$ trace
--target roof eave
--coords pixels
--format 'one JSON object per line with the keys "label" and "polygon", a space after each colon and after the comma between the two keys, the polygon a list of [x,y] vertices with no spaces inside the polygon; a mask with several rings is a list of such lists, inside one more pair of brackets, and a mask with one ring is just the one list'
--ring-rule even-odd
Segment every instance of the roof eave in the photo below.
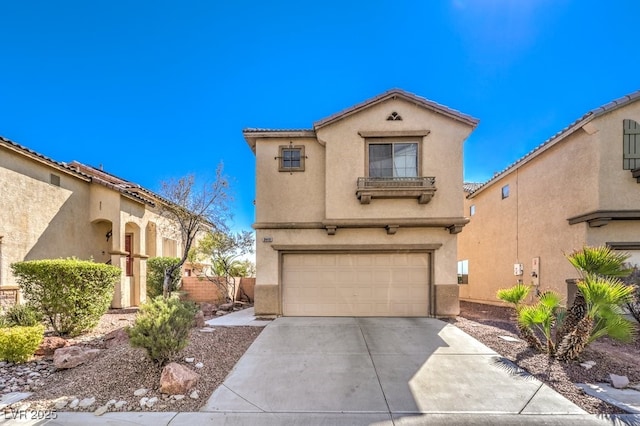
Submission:
{"label": "roof eave", "polygon": [[401,98],[407,101],[412,102],[419,106],[423,107],[468,125],[474,128],[478,125],[479,120],[475,118],[437,103],[400,89],[392,89],[332,115],[324,119],[314,122],[314,129],[318,130],[344,118],[356,113],[361,110],[385,101],[389,99]]}
{"label": "roof eave", "polygon": [[281,130],[273,129],[255,129],[249,128],[243,130],[243,135],[245,140],[254,154],[255,152],[256,143],[257,139],[280,138],[315,138],[316,134],[314,130],[310,129],[285,129]]}

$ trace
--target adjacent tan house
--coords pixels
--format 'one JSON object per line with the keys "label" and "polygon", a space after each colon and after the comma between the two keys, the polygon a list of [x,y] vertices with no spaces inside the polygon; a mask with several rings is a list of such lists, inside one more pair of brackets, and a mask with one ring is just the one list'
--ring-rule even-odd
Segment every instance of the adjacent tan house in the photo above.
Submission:
{"label": "adjacent tan house", "polygon": [[311,129],[298,130],[247,129],[242,133],[256,157],[256,261],[255,312],[261,316],[450,316],[459,313],[456,267],[458,234],[467,222],[460,194],[463,190],[462,144],[478,123],[477,119],[402,90],[391,90],[315,123]]}
{"label": "adjacent tan house", "polygon": [[172,224],[158,214],[158,207],[163,201],[152,192],[100,170],[75,162],[69,164],[56,161],[0,136],[0,186],[3,203],[0,212],[0,302],[5,305],[15,303],[18,296],[17,285],[9,267],[13,262],[38,259],[74,257],[112,264],[122,269],[122,277],[115,290],[112,306],[118,308],[139,305],[146,298],[146,259],[155,256],[177,256],[181,249],[181,240]]}
{"label": "adjacent tan house", "polygon": [[606,245],[632,254],[631,261],[640,265],[640,101],[640,90],[589,112],[497,175],[483,185],[467,185],[464,199],[465,213],[471,219],[458,238],[458,270],[461,300],[497,304],[496,291],[519,282],[534,285],[538,291],[554,290],[567,297],[566,279],[575,278],[576,272],[563,255],[586,245]]}

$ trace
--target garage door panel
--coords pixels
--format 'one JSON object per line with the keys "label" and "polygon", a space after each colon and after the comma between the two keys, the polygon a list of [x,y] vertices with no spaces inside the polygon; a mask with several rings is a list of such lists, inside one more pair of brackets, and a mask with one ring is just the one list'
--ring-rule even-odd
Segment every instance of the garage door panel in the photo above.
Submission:
{"label": "garage door panel", "polygon": [[285,254],[283,259],[282,297],[284,315],[298,316],[428,316],[429,286],[429,253],[378,253],[370,254],[334,253],[332,254]]}

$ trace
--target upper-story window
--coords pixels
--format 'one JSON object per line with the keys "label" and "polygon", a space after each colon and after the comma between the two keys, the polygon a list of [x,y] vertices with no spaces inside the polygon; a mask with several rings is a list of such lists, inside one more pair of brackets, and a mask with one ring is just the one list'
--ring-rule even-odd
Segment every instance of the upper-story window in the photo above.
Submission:
{"label": "upper-story window", "polygon": [[368,143],[368,149],[369,163],[368,165],[369,177],[418,177],[418,143],[412,142],[393,142],[391,143]]}
{"label": "upper-story window", "polygon": [[505,199],[509,197],[510,191],[509,185],[508,184],[502,187],[502,199]]}
{"label": "upper-story window", "polygon": [[473,204],[474,205],[470,205],[469,212],[470,216],[476,215],[475,214],[476,210],[476,206]]}
{"label": "upper-story window", "polygon": [[304,171],[305,162],[304,147],[303,145],[287,145],[285,146],[280,146],[279,165],[279,171],[290,172]]}

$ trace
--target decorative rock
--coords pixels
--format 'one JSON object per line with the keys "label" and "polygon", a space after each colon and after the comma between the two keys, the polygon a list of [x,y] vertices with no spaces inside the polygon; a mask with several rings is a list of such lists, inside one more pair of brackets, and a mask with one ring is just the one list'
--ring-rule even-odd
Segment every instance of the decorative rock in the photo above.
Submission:
{"label": "decorative rock", "polygon": [[579,364],[583,367],[588,370],[589,369],[590,369],[597,364],[596,363],[595,361],[586,361],[586,362]]}
{"label": "decorative rock", "polygon": [[198,330],[200,331],[198,332],[207,333],[211,333],[215,331],[216,330],[212,327],[206,327]]}
{"label": "decorative rock", "polygon": [[66,407],[69,401],[65,398],[61,398],[63,399],[56,400],[55,404],[54,402],[54,407],[56,410],[60,410]]}
{"label": "decorative rock", "polygon": [[610,378],[612,386],[615,388],[620,389],[624,388],[629,385],[629,379],[625,376],[619,376],[614,374],[610,374]]}
{"label": "decorative rock", "polygon": [[226,314],[226,312],[219,310],[217,310],[215,315],[218,316],[222,316]]}
{"label": "decorative rock", "polygon": [[128,343],[129,337],[126,332],[124,328],[120,328],[110,332],[104,336],[105,345],[108,349],[117,346]]}
{"label": "decorative rock", "polygon": [[76,398],[72,400],[68,407],[72,409],[74,409],[78,407],[80,400],[77,398]]}
{"label": "decorative rock", "polygon": [[144,396],[148,391],[148,389],[142,388],[135,390],[134,392],[134,396],[139,397]]}
{"label": "decorative rock", "polygon": [[198,399],[199,398],[199,394],[197,390],[194,390],[190,395],[189,394],[190,398],[194,399]]}
{"label": "decorative rock", "polygon": [[44,337],[42,342],[36,351],[34,355],[44,356],[48,356],[53,355],[56,350],[57,349],[69,346],[69,342],[65,339],[60,337],[54,336],[48,336]]}
{"label": "decorative rock", "polygon": [[185,362],[189,363],[193,363],[195,359],[195,358],[192,357],[188,357],[184,359],[185,361]]}
{"label": "decorative rock", "polygon": [[158,401],[158,397],[151,397],[153,398],[149,398],[146,402],[146,406],[150,408],[154,406]]}
{"label": "decorative rock", "polygon": [[228,311],[232,310],[234,306],[234,304],[232,303],[224,303],[226,304],[222,304],[219,306],[219,310]]}
{"label": "decorative rock", "polygon": [[205,326],[204,313],[201,311],[199,311],[195,314],[194,319],[195,327],[196,327],[200,328]]}
{"label": "decorative rock", "polygon": [[113,405],[117,402],[116,401],[115,399],[112,399],[108,401],[106,405],[108,407]]}
{"label": "decorative rock", "polygon": [[101,416],[107,412],[109,407],[107,406],[109,405],[103,405],[94,411],[94,415],[97,416]]}
{"label": "decorative rock", "polygon": [[144,397],[140,399],[139,403],[140,407],[145,408],[149,399],[148,397]]}
{"label": "decorative rock", "polygon": [[201,362],[199,362],[195,364],[195,368],[198,368],[199,369],[204,367],[204,364]]}
{"label": "decorative rock", "polygon": [[178,395],[173,395],[172,398],[177,401],[179,401],[185,398],[185,395],[181,394],[176,394]]}
{"label": "decorative rock", "polygon": [[72,368],[89,361],[95,358],[101,351],[98,349],[87,349],[77,346],[70,346],[55,350],[53,359],[55,367],[59,369],[65,369]]}
{"label": "decorative rock", "polygon": [[160,392],[170,394],[186,394],[196,383],[200,376],[187,368],[179,364],[173,362],[165,366],[161,374],[160,383]]}
{"label": "decorative rock", "polygon": [[522,340],[512,337],[513,336],[503,335],[498,336],[498,337],[508,342],[519,342]]}
{"label": "decorative rock", "polygon": [[118,410],[122,408],[123,406],[127,404],[127,402],[123,400],[120,400],[114,404],[114,408],[118,409]]}
{"label": "decorative rock", "polygon": [[95,397],[90,397],[92,398],[85,398],[79,402],[79,407],[81,408],[85,408],[89,407],[94,404],[96,400]]}
{"label": "decorative rock", "polygon": [[203,303],[199,306],[201,310],[205,316],[212,316],[215,312],[217,309],[215,305],[208,303]]}

